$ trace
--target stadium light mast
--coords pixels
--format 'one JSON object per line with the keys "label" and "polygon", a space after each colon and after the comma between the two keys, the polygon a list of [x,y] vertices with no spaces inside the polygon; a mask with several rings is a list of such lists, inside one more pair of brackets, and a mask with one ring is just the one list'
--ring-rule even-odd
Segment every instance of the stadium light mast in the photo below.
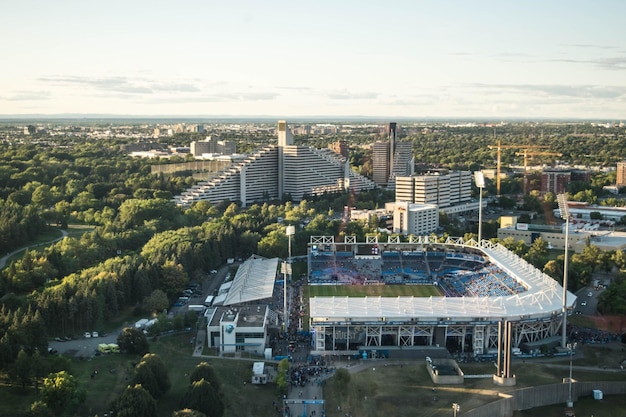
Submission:
{"label": "stadium light mast", "polygon": [[569,350],[570,361],[569,366],[568,392],[568,396],[567,407],[573,407],[572,392],[572,359],[574,348],[575,350],[577,345],[578,344],[575,343],[571,344],[567,344],[567,347]]}
{"label": "stadium light mast", "polygon": [[284,266],[284,324],[285,328],[284,331],[286,336],[288,334],[289,322],[288,297],[287,285],[288,277],[291,278],[291,241],[292,237],[295,233],[295,226],[289,224],[286,228],[286,234],[288,238],[288,257],[287,262]]}
{"label": "stadium light mast", "polygon": [[482,171],[474,171],[474,180],[476,185],[479,189],[479,208],[478,231],[478,242],[480,246],[482,239],[482,199],[483,189],[485,185],[484,175],[483,175]]}
{"label": "stadium light mast", "polygon": [[570,215],[566,195],[560,193],[557,197],[558,204],[561,218],[565,219],[565,241],[564,260],[563,283],[563,301],[562,312],[563,316],[562,331],[562,336],[561,347],[565,349],[567,345],[566,329],[567,323],[567,293],[568,271],[568,258],[569,236],[569,221]]}

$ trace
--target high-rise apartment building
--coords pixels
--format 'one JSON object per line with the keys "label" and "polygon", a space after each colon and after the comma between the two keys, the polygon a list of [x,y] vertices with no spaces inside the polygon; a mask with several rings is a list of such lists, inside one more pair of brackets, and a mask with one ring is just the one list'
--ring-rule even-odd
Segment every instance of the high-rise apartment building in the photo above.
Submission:
{"label": "high-rise apartment building", "polygon": [[390,123],[387,130],[387,141],[383,142],[375,142],[372,146],[372,174],[374,182],[379,186],[394,189],[396,177],[401,176],[411,175],[413,171],[411,142],[397,142],[397,127],[396,123]]}
{"label": "high-rise apartment building", "polygon": [[195,141],[191,142],[190,147],[190,152],[196,157],[200,157],[204,154],[214,154],[231,155],[236,152],[236,143],[229,141],[222,141],[216,137],[208,136],[205,140],[201,141]]}
{"label": "high-rise apartment building", "polygon": [[272,199],[281,199],[288,195],[294,201],[299,201],[306,197],[318,195],[328,192],[350,190],[357,192],[375,187],[375,183],[351,170],[347,159],[328,149],[315,149],[310,147],[293,145],[293,137],[286,122],[279,121],[277,130],[278,144],[267,146],[250,155],[241,161],[234,163],[208,181],[201,182],[174,199],[178,204],[188,205],[196,201],[206,200],[215,204],[225,200],[239,201],[245,206],[256,201],[266,201]]}
{"label": "high-rise apartment building", "polygon": [[565,193],[567,189],[567,185],[571,182],[572,173],[569,171],[555,169],[553,170],[544,170],[541,175],[541,192],[544,193],[550,192],[556,195]]}
{"label": "high-rise apartment building", "polygon": [[434,204],[441,208],[457,205],[464,203],[471,200],[471,195],[472,173],[469,171],[454,171],[444,174],[414,175],[396,178],[396,201],[403,201],[412,203],[427,204]]}
{"label": "high-rise apartment building", "polygon": [[626,161],[622,161],[617,163],[616,178],[616,186],[619,187],[626,187]]}
{"label": "high-rise apartment building", "polygon": [[350,157],[349,156],[349,150],[348,146],[347,141],[343,140],[339,140],[337,141],[332,143],[328,145],[328,148],[346,158]]}

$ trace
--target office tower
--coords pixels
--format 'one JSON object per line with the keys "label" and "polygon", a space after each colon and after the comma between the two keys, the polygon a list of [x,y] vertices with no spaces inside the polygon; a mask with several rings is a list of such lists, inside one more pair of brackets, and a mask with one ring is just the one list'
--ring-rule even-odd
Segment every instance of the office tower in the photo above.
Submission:
{"label": "office tower", "polygon": [[397,123],[390,123],[387,129],[387,141],[383,142],[375,142],[372,146],[372,174],[374,182],[379,186],[391,189],[395,189],[395,177],[411,175],[412,171],[412,151],[411,142],[397,142]]}

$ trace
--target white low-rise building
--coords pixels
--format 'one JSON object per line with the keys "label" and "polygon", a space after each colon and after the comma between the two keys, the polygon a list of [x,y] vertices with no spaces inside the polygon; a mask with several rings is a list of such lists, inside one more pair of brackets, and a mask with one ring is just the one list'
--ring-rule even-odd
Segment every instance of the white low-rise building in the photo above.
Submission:
{"label": "white low-rise building", "polygon": [[416,204],[403,201],[396,201],[393,213],[393,233],[408,235],[427,235],[436,231],[439,226],[439,210],[437,205],[429,204]]}

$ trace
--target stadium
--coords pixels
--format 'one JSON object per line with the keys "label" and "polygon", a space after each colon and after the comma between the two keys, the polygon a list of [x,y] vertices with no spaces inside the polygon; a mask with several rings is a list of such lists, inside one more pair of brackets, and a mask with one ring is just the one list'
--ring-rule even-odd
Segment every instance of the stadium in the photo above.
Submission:
{"label": "stadium", "polygon": [[[308,244],[309,320],[312,342],[312,354],[361,354],[386,356],[390,352],[407,351],[428,347],[446,347],[449,351],[473,355],[486,355],[497,351],[499,343],[499,327],[507,322],[510,347],[531,352],[545,344],[558,344],[563,318],[563,288],[557,282],[499,244],[484,240],[479,243],[473,240],[465,241],[461,238],[448,238],[443,244],[427,236],[408,238],[408,242],[401,242],[399,236],[390,236],[388,242],[379,242],[377,236],[367,236],[365,242],[357,242],[356,236],[346,236],[343,242],[335,242],[334,236],[312,236]],[[567,291],[566,303],[568,315],[576,303],[576,296]]]}

